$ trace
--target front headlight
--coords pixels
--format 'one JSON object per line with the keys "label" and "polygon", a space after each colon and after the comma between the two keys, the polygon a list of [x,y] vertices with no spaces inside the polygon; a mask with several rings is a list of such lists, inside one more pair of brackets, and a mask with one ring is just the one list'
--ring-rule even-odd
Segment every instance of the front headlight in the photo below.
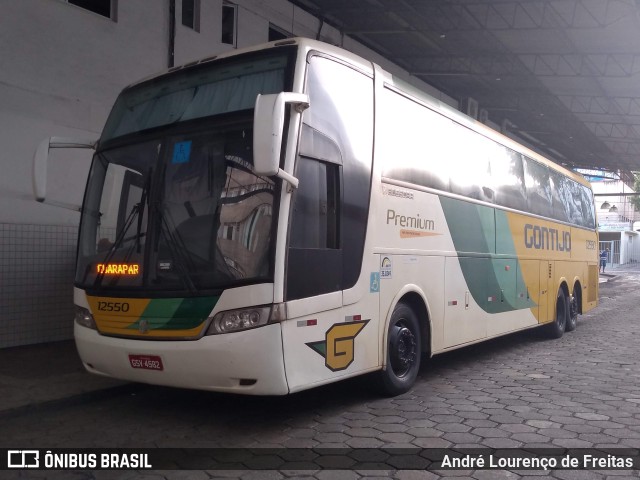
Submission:
{"label": "front headlight", "polygon": [[250,329],[266,325],[269,321],[271,313],[271,305],[264,307],[256,307],[220,312],[215,315],[207,331],[206,335],[214,335],[235,332]]}
{"label": "front headlight", "polygon": [[88,309],[75,305],[75,322],[82,326],[92,329],[97,330],[94,318],[90,311]]}

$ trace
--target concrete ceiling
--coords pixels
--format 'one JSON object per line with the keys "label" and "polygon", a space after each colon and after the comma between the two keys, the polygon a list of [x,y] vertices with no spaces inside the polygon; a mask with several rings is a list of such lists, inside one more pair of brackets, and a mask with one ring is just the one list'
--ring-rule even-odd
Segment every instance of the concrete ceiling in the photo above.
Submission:
{"label": "concrete ceiling", "polygon": [[293,0],[295,4],[392,61],[415,76],[459,101],[463,111],[468,98],[475,99],[490,121],[507,129],[552,159],[568,166],[611,170],[640,171],[640,0]]}

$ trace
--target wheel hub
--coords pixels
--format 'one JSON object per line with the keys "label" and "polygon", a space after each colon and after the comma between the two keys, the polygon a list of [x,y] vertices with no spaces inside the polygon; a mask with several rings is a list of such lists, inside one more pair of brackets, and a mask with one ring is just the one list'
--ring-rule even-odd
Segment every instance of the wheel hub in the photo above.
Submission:
{"label": "wheel hub", "polygon": [[573,318],[577,317],[578,313],[578,304],[577,299],[575,295],[572,295],[570,301],[570,314],[571,318]]}
{"label": "wheel hub", "polygon": [[416,338],[409,328],[401,325],[397,325],[393,328],[390,342],[391,356],[390,354],[391,365],[396,375],[401,376],[405,375],[410,369],[416,360],[417,353]]}

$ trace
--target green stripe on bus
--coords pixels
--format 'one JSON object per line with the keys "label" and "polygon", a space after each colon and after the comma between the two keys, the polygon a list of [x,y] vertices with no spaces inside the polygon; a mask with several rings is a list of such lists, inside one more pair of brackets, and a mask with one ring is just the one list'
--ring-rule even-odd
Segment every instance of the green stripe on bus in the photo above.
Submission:
{"label": "green stripe on bus", "polygon": [[490,253],[495,253],[495,231],[494,208],[479,205],[447,197],[441,196],[440,200],[457,252]]}
{"label": "green stripe on bus", "polygon": [[[455,248],[459,256],[459,263],[468,288],[476,303],[487,313],[499,313],[532,307],[524,302],[518,301],[517,285],[524,285],[521,269],[518,262],[515,247],[506,212],[489,207],[447,197],[440,197],[442,207]],[[509,256],[511,258],[495,258],[496,253]]]}
{"label": "green stripe on bus", "polygon": [[[197,297],[195,298],[185,298],[169,323],[166,328],[192,328],[197,326],[207,319],[220,297]],[[189,325],[184,324],[188,321]],[[180,322],[179,326],[176,324]]]}
{"label": "green stripe on bus", "polygon": [[[152,299],[140,318],[148,321],[149,329],[178,330],[186,330],[199,326],[208,316],[213,309],[219,298],[220,297],[197,297],[195,298],[184,298]],[[130,328],[138,328],[139,321],[132,324]]]}

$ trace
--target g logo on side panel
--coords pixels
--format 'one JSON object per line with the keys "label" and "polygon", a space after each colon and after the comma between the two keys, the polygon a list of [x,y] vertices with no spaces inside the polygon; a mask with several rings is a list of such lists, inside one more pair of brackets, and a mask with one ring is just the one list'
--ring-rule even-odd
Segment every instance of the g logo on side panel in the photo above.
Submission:
{"label": "g logo on side panel", "polygon": [[325,358],[325,366],[332,371],[339,371],[347,369],[354,362],[355,350],[355,338],[362,330],[370,320],[361,320],[334,324],[327,330],[324,341],[312,342],[305,344]]}

